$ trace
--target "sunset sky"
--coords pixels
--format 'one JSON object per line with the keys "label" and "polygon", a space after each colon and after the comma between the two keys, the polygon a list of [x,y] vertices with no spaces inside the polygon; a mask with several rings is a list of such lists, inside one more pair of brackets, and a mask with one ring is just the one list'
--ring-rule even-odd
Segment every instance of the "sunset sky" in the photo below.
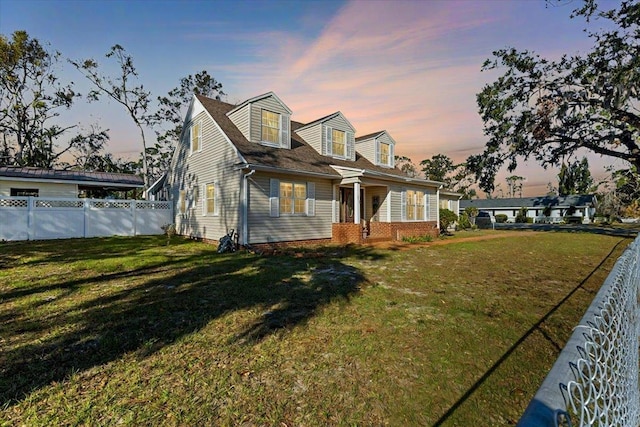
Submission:
{"label": "sunset sky", "polygon": [[[101,62],[111,46],[119,43],[132,55],[143,85],[157,97],[177,86],[180,78],[204,69],[223,84],[227,102],[235,103],[272,90],[293,110],[293,119],[304,123],[340,110],[362,135],[386,128],[397,142],[396,154],[409,157],[416,163],[441,152],[461,163],[468,155],[481,152],[485,141],[474,95],[499,74],[480,72],[481,66],[494,50],[510,46],[534,51],[552,60],[564,53],[586,52],[593,43],[584,32],[584,21],[568,17],[578,2],[560,1],[550,5],[543,0],[301,1],[88,1],[0,0],[0,33],[7,36],[19,28],[61,52],[64,57],[75,59],[93,58]],[[142,150],[135,129],[123,110],[111,102],[76,107],[66,118],[86,124],[95,122],[110,130],[110,151],[116,156],[129,156]],[[557,170],[545,171],[531,163],[518,168],[515,173],[526,178],[525,195],[545,194],[548,181],[556,181]],[[79,84],[83,94],[88,90],[81,74],[64,63],[60,75]],[[604,167],[613,161],[590,156],[593,174],[602,175]]]}

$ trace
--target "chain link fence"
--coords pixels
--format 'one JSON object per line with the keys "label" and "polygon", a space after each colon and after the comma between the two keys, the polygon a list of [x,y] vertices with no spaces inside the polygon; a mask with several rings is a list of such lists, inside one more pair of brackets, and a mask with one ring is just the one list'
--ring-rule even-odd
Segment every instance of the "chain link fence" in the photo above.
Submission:
{"label": "chain link fence", "polygon": [[640,303],[640,237],[637,237],[618,260],[584,316],[560,354],[558,359],[518,423],[518,427],[575,426],[640,426],[639,351],[640,324],[639,317]]}

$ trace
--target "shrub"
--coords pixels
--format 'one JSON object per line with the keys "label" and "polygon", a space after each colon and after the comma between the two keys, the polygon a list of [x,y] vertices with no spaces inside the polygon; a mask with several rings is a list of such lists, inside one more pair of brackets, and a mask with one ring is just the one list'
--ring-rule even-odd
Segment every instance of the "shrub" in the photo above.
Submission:
{"label": "shrub", "polygon": [[509,217],[505,214],[496,214],[495,217],[497,223],[506,223],[508,218]]}
{"label": "shrub", "polygon": [[458,217],[454,212],[448,209],[441,209],[439,214],[440,224],[440,229],[441,233],[446,233],[449,226],[457,221]]}
{"label": "shrub", "polygon": [[410,243],[414,243],[431,242],[433,239],[431,235],[424,235],[422,236],[407,236],[402,238],[402,241]]}
{"label": "shrub", "polygon": [[631,204],[625,207],[622,212],[622,216],[628,218],[640,218],[640,203],[638,200],[634,200]]}
{"label": "shrub", "polygon": [[479,213],[479,209],[474,206],[469,206],[465,208],[464,214],[467,215],[468,219],[471,224],[471,225],[475,225],[475,220]]}
{"label": "shrub", "polygon": [[462,213],[459,217],[458,222],[458,228],[463,230],[467,230],[471,228],[472,226],[469,218],[467,214],[466,213]]}
{"label": "shrub", "polygon": [[515,223],[527,223],[527,209],[524,207],[522,207],[519,211],[515,218]]}

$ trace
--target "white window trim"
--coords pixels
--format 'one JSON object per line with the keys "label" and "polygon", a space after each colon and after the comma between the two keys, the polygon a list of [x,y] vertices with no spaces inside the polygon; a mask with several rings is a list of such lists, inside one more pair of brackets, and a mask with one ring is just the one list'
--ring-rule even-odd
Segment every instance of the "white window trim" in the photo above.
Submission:
{"label": "white window trim", "polygon": [[[271,178],[270,180],[269,211],[269,217],[278,217],[282,216],[289,217],[294,217],[315,216],[315,182],[294,181]],[[303,184],[306,186],[305,213],[280,213],[280,183],[282,182],[301,185]],[[295,203],[292,203],[292,209],[295,209]],[[294,196],[295,194],[295,188],[292,189]],[[295,202],[295,198],[291,200]]]}
{"label": "white window trim", "polygon": [[[220,209],[219,202],[220,204],[219,191],[219,182],[210,182],[203,185],[203,192],[202,190],[203,197],[202,212],[203,216],[220,216]],[[208,212],[208,205],[207,188],[210,184],[214,186],[214,198],[213,200],[214,204],[214,208],[213,212]]]}
{"label": "white window trim", "polygon": [[199,185],[195,185],[191,187],[191,191],[187,192],[187,203],[188,205],[187,209],[189,210],[193,210],[197,209],[197,205],[199,201],[200,197],[199,190]]}
{"label": "white window trim", "polygon": [[[355,140],[353,132],[349,131],[350,130],[335,129],[331,126],[325,125],[323,152],[322,154],[328,156],[338,159],[345,160],[355,160]],[[333,131],[335,130],[344,133],[344,155],[340,155],[333,153]]]}
{"label": "white window trim", "polygon": [[[200,119],[192,122],[190,126],[189,135],[189,141],[190,155],[196,153],[201,152],[202,150],[202,119]],[[196,125],[198,126],[198,134],[199,132],[198,139],[199,143],[198,145],[198,149],[194,151],[193,148],[193,130]]]}
{"label": "white window trim", "polygon": [[[395,163],[394,160],[394,145],[390,142],[384,142],[376,139],[375,149],[376,159],[376,164],[380,166],[386,167],[393,168]],[[381,159],[381,146],[383,143],[389,147],[388,162],[384,164]]]}
{"label": "white window trim", "polygon": [[182,189],[179,190],[178,205],[178,210],[180,214],[185,214],[187,210],[187,194],[186,190]]}
{"label": "white window trim", "polygon": [[[401,193],[401,220],[404,222],[423,222],[428,221],[428,193],[423,190],[403,189]],[[423,219],[407,219],[407,191],[421,192],[423,196]],[[414,205],[414,212],[418,212],[417,207],[418,207],[417,202]]]}
{"label": "white window trim", "polygon": [[[260,116],[260,143],[267,146],[274,147],[281,147],[283,133],[282,126],[282,114],[266,109],[262,108]],[[263,128],[262,117],[264,111],[274,114],[278,115],[278,135],[279,141],[273,142],[264,140],[263,136]]]}

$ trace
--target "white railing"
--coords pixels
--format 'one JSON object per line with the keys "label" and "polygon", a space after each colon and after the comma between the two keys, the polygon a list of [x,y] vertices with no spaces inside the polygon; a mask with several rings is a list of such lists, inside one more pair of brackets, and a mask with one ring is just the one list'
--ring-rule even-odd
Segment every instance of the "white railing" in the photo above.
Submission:
{"label": "white railing", "polygon": [[0,197],[0,240],[39,240],[69,238],[98,237],[118,235],[126,236],[163,234],[162,226],[173,223],[173,211],[171,202],[162,201],[84,199],[27,197]]}
{"label": "white railing", "polygon": [[553,367],[518,423],[518,427],[571,426],[640,426],[639,344],[640,330],[639,312],[640,282],[640,237],[637,237],[618,260],[578,326],[570,338]]}

